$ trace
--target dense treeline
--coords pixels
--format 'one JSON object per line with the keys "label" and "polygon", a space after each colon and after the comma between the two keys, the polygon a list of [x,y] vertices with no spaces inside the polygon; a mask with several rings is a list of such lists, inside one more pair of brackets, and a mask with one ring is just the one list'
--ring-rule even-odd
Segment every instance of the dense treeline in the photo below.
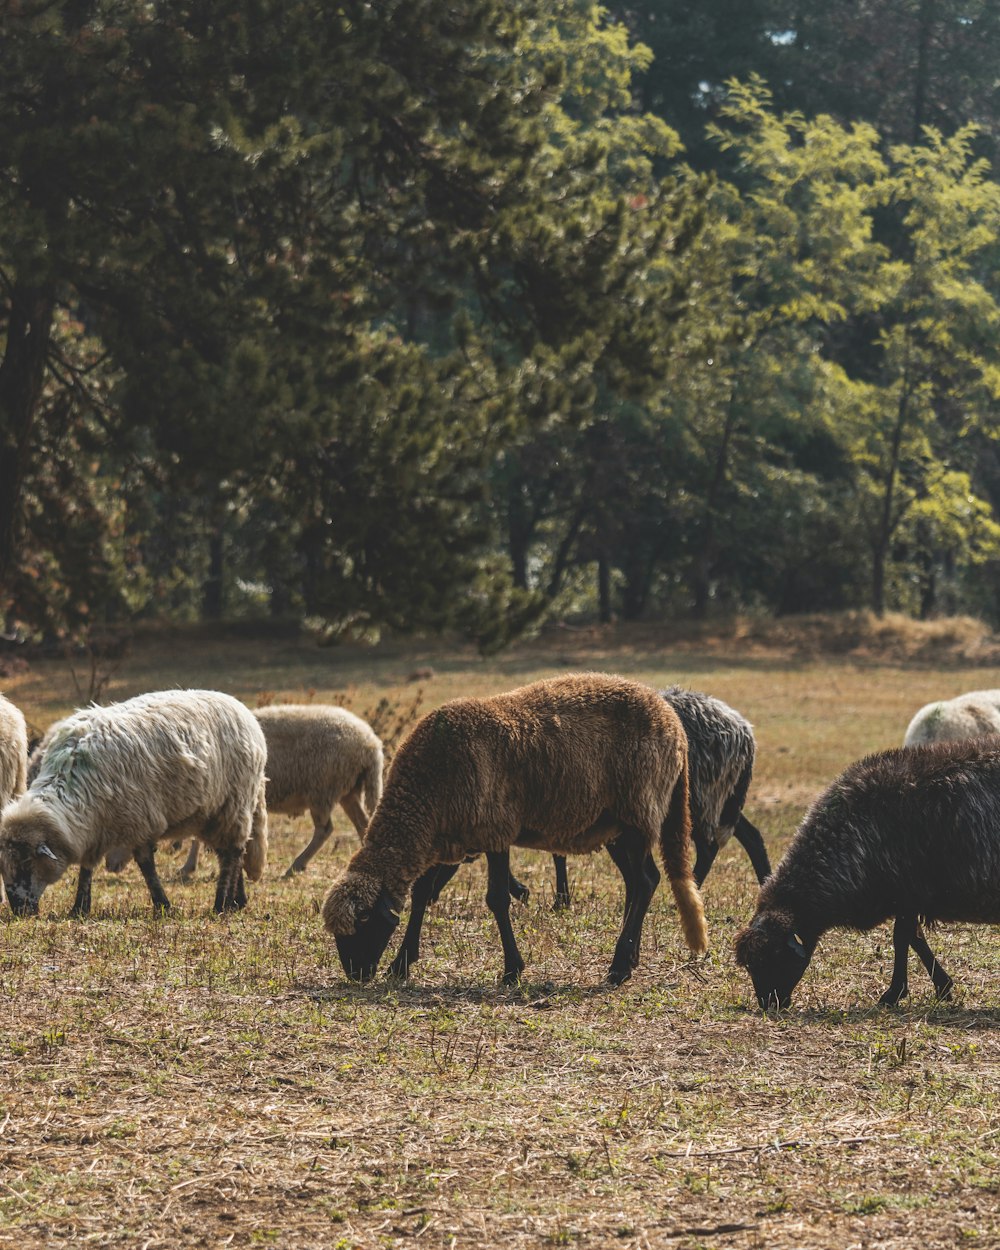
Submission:
{"label": "dense treeline", "polygon": [[1000,188],[995,171],[1000,5],[907,0],[840,6],[665,1],[608,11],[570,0],[313,4],[26,0],[0,9],[0,604],[8,627],[49,634],[143,616],[206,617],[254,612],[313,617],[333,629],[459,626],[489,649],[556,608],[630,617],[754,608],[782,612],[867,605],[925,614],[962,609],[1000,618],[1000,458],[995,440],[1000,379]]}

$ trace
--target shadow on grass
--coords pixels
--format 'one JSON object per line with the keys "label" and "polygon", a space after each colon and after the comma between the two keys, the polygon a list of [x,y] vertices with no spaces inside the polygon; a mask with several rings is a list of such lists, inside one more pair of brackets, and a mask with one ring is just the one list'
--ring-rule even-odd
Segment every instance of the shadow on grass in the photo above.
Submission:
{"label": "shadow on grass", "polygon": [[[794,1008],[784,1012],[771,1013],[771,1018],[790,1024],[799,1022],[834,1026],[873,1023],[901,1025],[924,1022],[938,1027],[971,1030],[1000,1028],[1000,1004],[990,1007],[966,1007],[960,1004],[937,1002],[932,999],[916,999],[910,1004],[891,1007],[874,1003],[848,1008],[807,1008],[797,1012]],[[747,1009],[747,1015],[763,1015],[759,1008]]]}
{"label": "shadow on grass", "polygon": [[339,1002],[373,1006],[380,1004],[418,1008],[439,1007],[454,1004],[483,1004],[540,1010],[575,1004],[619,993],[621,989],[604,982],[588,985],[567,982],[560,985],[550,980],[522,982],[519,986],[454,984],[422,985],[390,978],[385,978],[363,985],[347,982],[324,986],[300,982],[292,991],[317,1002]]}

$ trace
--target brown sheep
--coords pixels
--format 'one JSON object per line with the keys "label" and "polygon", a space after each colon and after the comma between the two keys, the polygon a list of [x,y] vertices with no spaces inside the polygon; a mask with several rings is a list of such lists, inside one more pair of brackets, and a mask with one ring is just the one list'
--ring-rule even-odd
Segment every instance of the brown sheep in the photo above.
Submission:
{"label": "brown sheep", "polygon": [[660,877],[650,853],[657,844],[677,902],[686,943],[697,953],[707,949],[707,936],[701,899],[691,873],[686,736],[675,711],[654,691],[634,681],[600,674],[578,674],[541,681],[495,697],[455,699],[422,719],[398,751],[363,845],[324,901],[323,916],[348,976],[363,980],[372,977],[399,918],[395,913],[414,889],[414,907],[425,905],[437,864],[461,862],[468,854],[487,854],[489,877],[487,903],[497,922],[504,951],[504,983],[516,983],[524,966],[509,920],[509,849],[514,845],[567,854],[588,853],[607,845],[626,885],[625,916],[608,977],[610,984],[625,982],[637,964],[643,920]]}

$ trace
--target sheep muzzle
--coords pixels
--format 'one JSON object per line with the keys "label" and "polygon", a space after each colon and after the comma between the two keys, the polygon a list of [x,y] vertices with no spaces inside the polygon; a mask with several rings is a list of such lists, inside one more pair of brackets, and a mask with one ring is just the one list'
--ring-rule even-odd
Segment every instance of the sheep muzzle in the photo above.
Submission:
{"label": "sheep muzzle", "polygon": [[363,912],[358,915],[355,932],[350,935],[335,935],[335,941],[343,969],[349,979],[364,982],[374,978],[380,960],[400,920],[393,906],[393,900],[384,886],[370,912]]}

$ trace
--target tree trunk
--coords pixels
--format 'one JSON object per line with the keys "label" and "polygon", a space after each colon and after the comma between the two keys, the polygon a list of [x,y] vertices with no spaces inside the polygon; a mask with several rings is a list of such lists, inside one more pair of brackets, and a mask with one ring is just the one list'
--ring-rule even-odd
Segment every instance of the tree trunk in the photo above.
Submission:
{"label": "tree trunk", "polygon": [[918,20],[917,43],[917,61],[915,71],[913,129],[911,142],[916,145],[922,141],[922,129],[926,118],[931,37],[934,25],[935,11],[935,0],[921,0]]}
{"label": "tree trunk", "polygon": [[203,585],[202,602],[202,617],[207,620],[219,620],[223,617],[225,605],[224,584],[224,525],[222,508],[213,509],[213,519],[208,539],[209,555],[209,563],[208,572]]}
{"label": "tree trunk", "polygon": [[878,617],[883,616],[885,611],[885,580],[888,555],[896,522],[893,516],[893,509],[904,431],[908,415],[909,391],[908,378],[904,377],[890,449],[890,459],[886,474],[885,486],[878,525],[873,538],[872,609]]}
{"label": "tree trunk", "polygon": [[713,475],[705,499],[702,541],[694,562],[693,577],[693,590],[694,594],[693,613],[696,620],[704,620],[707,615],[711,584],[711,571],[717,555],[715,524],[717,507],[727,473],[729,450],[736,424],[736,408],[735,397],[731,396],[727,406],[726,417],[721,441],[717,452]]}
{"label": "tree trunk", "polygon": [[644,611],[649,595],[654,563],[651,558],[636,559],[627,562],[623,571],[625,579],[622,595],[622,616],[627,621],[638,620]]}
{"label": "tree trunk", "polygon": [[602,623],[610,623],[613,618],[611,595],[611,571],[610,562],[606,553],[602,552],[598,558],[598,586],[599,618]]}
{"label": "tree trunk", "polygon": [[29,442],[43,385],[47,351],[50,339],[55,302],[54,286],[50,284],[38,285],[15,282],[11,296],[7,341],[0,372],[0,590],[4,585],[12,568],[16,539],[17,523],[27,464]]}

